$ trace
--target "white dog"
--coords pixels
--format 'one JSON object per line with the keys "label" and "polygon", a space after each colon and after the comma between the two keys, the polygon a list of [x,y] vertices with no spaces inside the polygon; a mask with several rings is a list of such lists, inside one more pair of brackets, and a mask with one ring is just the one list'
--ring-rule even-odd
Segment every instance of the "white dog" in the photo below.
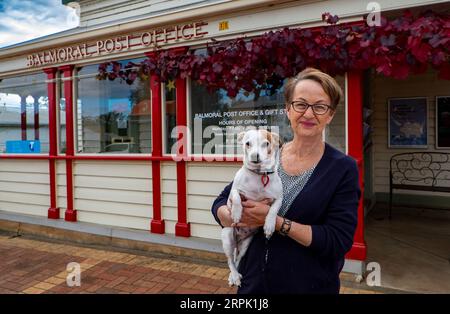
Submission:
{"label": "white dog", "polygon": [[[270,238],[275,229],[276,219],[277,214],[282,202],[282,183],[277,171],[277,167],[279,156],[279,135],[263,130],[248,130],[250,131],[240,133],[238,137],[238,142],[243,145],[244,158],[242,168],[236,173],[230,193],[227,205],[231,210],[231,216],[234,223],[238,223],[241,218],[243,208],[241,202],[241,196],[245,199],[260,201],[267,198],[274,200],[266,217],[264,227],[264,232],[267,238]],[[231,286],[235,285],[240,286],[242,275],[237,271],[241,258],[244,256],[247,249],[257,228],[245,228],[239,227],[233,228],[227,227],[222,229],[222,240],[223,248],[228,260],[228,265],[230,269],[229,284]]]}

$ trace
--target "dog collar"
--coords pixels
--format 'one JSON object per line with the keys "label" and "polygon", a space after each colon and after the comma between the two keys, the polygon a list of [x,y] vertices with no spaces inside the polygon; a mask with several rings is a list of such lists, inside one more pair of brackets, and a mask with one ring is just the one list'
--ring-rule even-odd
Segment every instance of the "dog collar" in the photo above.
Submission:
{"label": "dog collar", "polygon": [[256,174],[261,175],[267,175],[272,174],[276,171],[273,170],[267,171],[257,171],[252,169],[246,168],[250,171]]}
{"label": "dog collar", "polygon": [[269,174],[272,174],[276,171],[270,170],[272,171],[262,171],[264,172],[256,171],[251,169],[247,169],[254,173],[260,175],[261,175],[261,181],[264,187],[265,187],[269,184],[270,178],[269,179]]}

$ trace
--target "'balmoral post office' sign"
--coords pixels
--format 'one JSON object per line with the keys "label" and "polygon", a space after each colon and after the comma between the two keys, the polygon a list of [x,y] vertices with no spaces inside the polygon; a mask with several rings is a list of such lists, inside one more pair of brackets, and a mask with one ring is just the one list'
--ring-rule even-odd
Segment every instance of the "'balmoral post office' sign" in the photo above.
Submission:
{"label": "'balmoral post office' sign", "polygon": [[183,24],[156,29],[138,34],[128,35],[124,35],[88,43],[83,43],[71,46],[47,50],[33,54],[27,55],[27,67],[36,67],[70,61],[84,59],[90,57],[126,51],[133,47],[155,47],[169,43],[181,41],[186,41],[202,37],[209,33],[206,31],[202,31],[202,27],[209,24],[205,22],[193,22],[195,23]]}

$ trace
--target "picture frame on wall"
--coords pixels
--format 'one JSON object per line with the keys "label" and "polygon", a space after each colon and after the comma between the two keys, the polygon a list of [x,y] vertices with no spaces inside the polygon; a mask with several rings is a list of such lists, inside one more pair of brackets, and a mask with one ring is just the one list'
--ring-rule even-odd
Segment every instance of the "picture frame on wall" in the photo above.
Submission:
{"label": "picture frame on wall", "polygon": [[436,128],[436,149],[450,149],[450,96],[436,96],[436,118],[435,122]]}
{"label": "picture frame on wall", "polygon": [[413,97],[411,98],[392,98],[388,99],[388,148],[427,148],[428,144],[428,103],[426,97]]}

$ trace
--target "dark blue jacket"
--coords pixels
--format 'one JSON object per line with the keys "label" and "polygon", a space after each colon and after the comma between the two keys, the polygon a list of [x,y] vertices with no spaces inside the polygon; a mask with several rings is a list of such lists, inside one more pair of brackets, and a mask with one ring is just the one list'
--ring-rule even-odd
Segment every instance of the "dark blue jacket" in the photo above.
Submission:
{"label": "dark blue jacket", "polygon": [[[275,232],[270,240],[266,240],[261,228],[255,236],[239,266],[239,270],[243,277],[242,284],[237,293],[273,294],[280,293],[339,293],[340,284],[339,275],[344,263],[344,256],[350,249],[353,243],[353,238],[357,223],[357,214],[358,202],[361,194],[356,161],[326,143],[324,154],[303,190],[299,194],[284,217],[301,224],[312,225],[312,242],[309,247],[305,247],[289,237],[285,237]],[[217,222],[220,223],[217,217],[217,209],[221,206],[226,204],[231,187],[231,182],[213,203],[212,212]]]}

